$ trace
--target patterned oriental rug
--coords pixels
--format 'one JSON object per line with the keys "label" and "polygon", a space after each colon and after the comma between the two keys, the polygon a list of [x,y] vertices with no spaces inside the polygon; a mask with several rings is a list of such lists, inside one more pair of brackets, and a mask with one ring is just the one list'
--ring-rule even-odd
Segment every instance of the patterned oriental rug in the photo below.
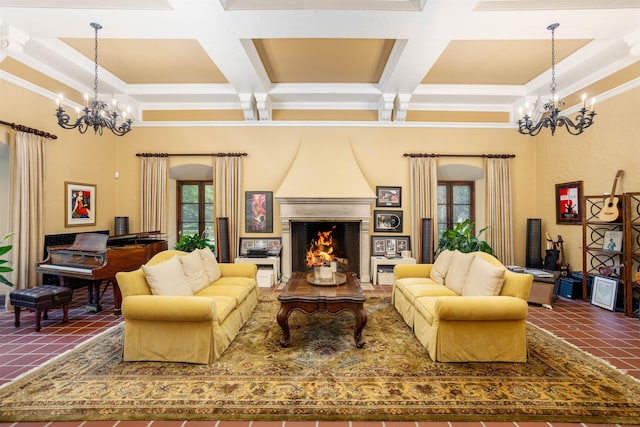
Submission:
{"label": "patterned oriental rug", "polygon": [[295,311],[290,317],[292,342],[289,348],[280,348],[281,331],[274,319],[280,304],[272,297],[263,297],[251,318],[219,361],[211,365],[147,362],[122,363],[122,325],[118,326],[0,389],[0,421],[127,420],[316,420],[531,421],[640,424],[640,382],[536,327],[528,326],[530,359],[527,363],[434,363],[387,299],[371,298],[365,303],[369,319],[363,333],[366,343],[363,349],[356,349],[353,339],[353,316],[349,311],[336,316],[319,313],[311,316]]}

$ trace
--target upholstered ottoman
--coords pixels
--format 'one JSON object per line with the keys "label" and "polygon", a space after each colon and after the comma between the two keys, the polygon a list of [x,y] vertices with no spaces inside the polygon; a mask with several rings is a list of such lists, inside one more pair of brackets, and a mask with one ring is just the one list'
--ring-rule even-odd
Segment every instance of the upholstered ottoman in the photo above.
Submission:
{"label": "upholstered ottoman", "polygon": [[35,330],[40,332],[41,326],[41,318],[48,319],[48,309],[63,307],[63,323],[68,322],[68,305],[72,298],[72,289],[67,287],[48,285],[43,285],[37,287],[17,290],[10,292],[10,303],[14,306],[15,322],[15,327],[20,327],[20,314],[21,308],[26,308],[36,310],[36,325]]}

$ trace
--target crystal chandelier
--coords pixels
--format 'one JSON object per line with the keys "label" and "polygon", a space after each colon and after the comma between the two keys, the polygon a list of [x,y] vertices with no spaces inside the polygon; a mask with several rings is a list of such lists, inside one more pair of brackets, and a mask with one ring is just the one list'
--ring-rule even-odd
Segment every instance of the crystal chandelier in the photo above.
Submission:
{"label": "crystal chandelier", "polygon": [[65,129],[72,129],[77,128],[82,135],[91,127],[96,134],[103,135],[103,129],[107,128],[113,132],[116,136],[123,136],[131,130],[132,121],[130,107],[124,110],[120,110],[115,97],[110,105],[98,99],[98,30],[102,28],[101,24],[93,23],[89,24],[95,31],[95,64],[94,95],[91,101],[86,93],[84,96],[84,109],[76,108],[77,119],[73,121],[70,116],[61,106],[63,98],[60,94],[56,101],[57,106],[56,115],[59,125]]}
{"label": "crystal chandelier", "polygon": [[593,118],[596,114],[594,110],[595,98],[592,98],[589,111],[586,107],[586,94],[582,95],[581,109],[573,120],[561,114],[561,108],[564,107],[564,102],[557,97],[556,92],[555,69],[555,30],[559,25],[557,22],[548,26],[547,29],[551,31],[551,40],[552,44],[551,61],[552,80],[550,85],[551,93],[551,98],[543,106],[546,113],[537,123],[533,124],[531,110],[523,112],[520,108],[518,124],[518,131],[522,134],[527,134],[533,136],[537,135],[543,128],[550,128],[552,136],[554,135],[557,127],[564,127],[571,135],[578,135],[593,124]]}

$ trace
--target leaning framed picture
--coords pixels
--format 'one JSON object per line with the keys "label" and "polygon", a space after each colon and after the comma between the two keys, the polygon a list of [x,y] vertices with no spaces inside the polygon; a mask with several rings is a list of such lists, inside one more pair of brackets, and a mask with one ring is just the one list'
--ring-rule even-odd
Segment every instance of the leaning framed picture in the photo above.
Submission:
{"label": "leaning framed picture", "polygon": [[559,184],[556,184],[556,224],[569,224],[580,225],[582,222],[582,215],[580,203],[583,192],[583,181],[577,181]]}
{"label": "leaning framed picture", "polygon": [[96,185],[71,182],[65,182],[65,227],[84,226],[91,226],[96,224]]}
{"label": "leaning framed picture", "polygon": [[376,194],[377,198],[376,203],[376,207],[401,207],[401,187],[381,186],[376,186]]}
{"label": "leaning framed picture", "polygon": [[374,232],[402,232],[403,226],[403,211],[399,210],[374,210]]}
{"label": "leaning framed picture", "polygon": [[248,233],[273,233],[273,196],[271,191],[245,191],[245,231]]}
{"label": "leaning framed picture", "polygon": [[618,280],[610,277],[595,275],[593,278],[591,304],[607,309],[611,311],[615,311],[617,292],[618,284]]}

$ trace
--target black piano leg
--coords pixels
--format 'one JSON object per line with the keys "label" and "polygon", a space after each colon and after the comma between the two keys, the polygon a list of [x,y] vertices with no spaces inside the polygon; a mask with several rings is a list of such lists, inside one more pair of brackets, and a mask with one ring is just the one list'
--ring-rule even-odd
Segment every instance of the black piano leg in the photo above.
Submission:
{"label": "black piano leg", "polygon": [[86,306],[85,305],[85,310],[89,312],[99,312],[103,309],[100,304],[100,291],[99,287],[100,285],[100,281],[89,283],[88,288],[88,302]]}

